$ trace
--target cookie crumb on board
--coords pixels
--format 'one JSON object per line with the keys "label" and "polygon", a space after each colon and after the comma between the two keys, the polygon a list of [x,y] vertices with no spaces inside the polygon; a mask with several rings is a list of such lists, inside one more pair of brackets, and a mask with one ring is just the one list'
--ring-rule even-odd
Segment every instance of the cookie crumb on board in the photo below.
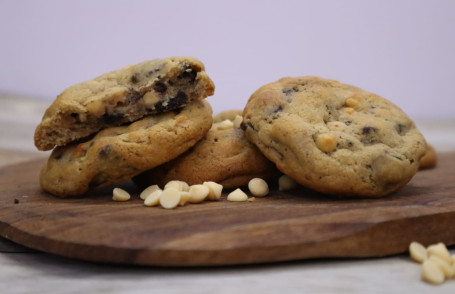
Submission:
{"label": "cookie crumb on board", "polygon": [[422,269],[421,276],[424,281],[434,284],[442,284],[446,279],[455,278],[455,255],[451,255],[444,243],[440,242],[426,247],[417,242],[411,242],[409,249],[411,258],[417,262],[422,264]]}

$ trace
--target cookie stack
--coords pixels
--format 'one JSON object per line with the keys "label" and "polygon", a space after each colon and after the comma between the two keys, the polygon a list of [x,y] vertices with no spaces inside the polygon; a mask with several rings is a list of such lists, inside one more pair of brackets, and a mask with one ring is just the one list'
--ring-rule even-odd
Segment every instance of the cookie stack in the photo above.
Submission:
{"label": "cookie stack", "polygon": [[212,118],[211,106],[202,99],[214,94],[214,85],[205,72],[202,62],[192,58],[176,57],[145,62],[103,75],[96,79],[70,87],[61,94],[46,112],[35,134],[35,144],[41,151],[55,148],[41,172],[40,181],[43,190],[62,197],[83,194],[91,189],[114,184],[133,177],[138,186],[163,185],[174,180],[183,181],[191,185],[209,181],[220,183],[226,188],[234,188],[247,185],[249,180],[256,177],[267,179],[283,173],[302,185],[322,193],[343,196],[378,197],[388,195],[405,185],[415,174],[426,148],[426,142],[409,117],[391,102],[376,95],[337,81],[311,77],[285,78],[261,87],[249,99],[244,110],[224,112]]}
{"label": "cookie stack", "polygon": [[204,137],[212,125],[212,111],[210,105],[202,99],[214,94],[214,85],[204,70],[204,64],[193,58],[181,57],[148,61],[105,74],[93,80],[72,86],[61,93],[47,110],[35,133],[35,145],[40,150],[53,150],[47,162],[40,172],[40,185],[44,190],[61,197],[84,194],[90,189],[114,184],[133,177],[144,171],[160,165],[182,154]]}

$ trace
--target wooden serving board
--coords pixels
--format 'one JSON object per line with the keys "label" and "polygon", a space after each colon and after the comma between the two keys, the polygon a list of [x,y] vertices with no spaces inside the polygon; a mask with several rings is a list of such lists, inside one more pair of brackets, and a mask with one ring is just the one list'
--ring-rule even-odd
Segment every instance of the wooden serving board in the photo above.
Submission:
{"label": "wooden serving board", "polygon": [[38,174],[44,160],[27,162],[0,169],[0,236],[31,248],[67,257],[99,262],[168,266],[187,266],[244,264],[327,257],[366,257],[383,256],[405,252],[410,242],[415,240],[427,245],[441,241],[449,245],[455,243],[455,153],[440,155],[439,165],[435,169],[420,171],[408,185],[397,193],[381,199],[338,199],[303,189],[287,193],[272,190],[268,196],[252,202],[227,202],[224,195],[221,201],[208,201],[201,204],[192,204],[172,210],[144,206],[130,182],[124,187],[134,193],[133,200],[126,202],[113,202],[110,189],[100,190],[85,198],[59,199],[41,191],[38,184]]}

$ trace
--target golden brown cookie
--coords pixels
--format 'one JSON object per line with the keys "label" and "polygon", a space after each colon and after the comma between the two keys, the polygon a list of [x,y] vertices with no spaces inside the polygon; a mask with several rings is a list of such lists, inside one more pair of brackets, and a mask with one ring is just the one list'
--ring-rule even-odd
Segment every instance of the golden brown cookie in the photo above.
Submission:
{"label": "golden brown cookie", "polygon": [[426,146],[426,150],[424,155],[420,160],[419,170],[420,169],[427,169],[435,167],[437,164],[437,155],[435,149],[431,145],[427,143]]}
{"label": "golden brown cookie", "polygon": [[99,132],[95,137],[86,141],[55,148],[40,174],[40,184],[43,189],[55,195],[63,197],[82,194],[91,189],[114,184],[130,178],[144,171],[155,167],[175,158],[186,151],[203,138],[212,125],[211,107],[206,101],[193,101],[183,108],[178,110],[149,116],[125,126],[107,128]]}
{"label": "golden brown cookie", "polygon": [[42,120],[35,132],[35,145],[40,150],[49,150],[56,146],[63,146],[71,142],[91,135],[102,129],[123,124],[137,120],[147,115],[165,112],[182,107],[191,101],[203,99],[214,94],[214,87],[213,83],[204,71],[204,65],[199,61],[190,57],[174,57],[163,59],[157,59],[144,62],[105,74],[93,80],[74,85],[63,91],[46,111]]}
{"label": "golden brown cookie", "polygon": [[339,82],[315,77],[299,77],[297,78],[285,78],[260,88],[251,96],[243,112],[243,128],[248,139],[252,142],[284,173],[304,186],[323,193],[347,196],[380,197],[391,193],[403,186],[413,177],[418,168],[420,159],[425,151],[425,141],[412,120],[394,104],[379,96]]}
{"label": "golden brown cookie", "polygon": [[201,184],[205,181],[213,181],[223,185],[224,188],[234,188],[244,186],[248,184],[249,180],[256,177],[267,179],[278,175],[278,171],[273,163],[263,156],[259,150],[245,138],[243,131],[239,128],[234,128],[230,128],[220,130],[212,128],[207,134],[204,139],[199,142],[191,149],[179,157],[171,161],[160,166],[145,172],[134,178],[134,180],[139,186],[144,187],[154,184],[158,184],[161,188],[168,182],[172,180],[179,180],[184,181],[191,185],[196,184]]}

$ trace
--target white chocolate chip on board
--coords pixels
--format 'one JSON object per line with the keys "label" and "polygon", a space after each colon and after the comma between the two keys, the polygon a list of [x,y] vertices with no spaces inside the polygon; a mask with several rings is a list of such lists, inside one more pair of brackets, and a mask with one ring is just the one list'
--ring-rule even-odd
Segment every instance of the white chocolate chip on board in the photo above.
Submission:
{"label": "white chocolate chip on board", "polygon": [[174,188],[178,190],[179,191],[189,191],[189,186],[186,182],[177,180],[172,180],[165,184],[164,189],[170,188]]}
{"label": "white chocolate chip on board", "polygon": [[212,181],[207,181],[203,183],[203,185],[209,188],[209,193],[206,199],[209,200],[219,200],[222,194],[223,185],[222,187],[222,185]]}
{"label": "white chocolate chip on board", "polygon": [[266,196],[269,192],[269,188],[267,182],[260,178],[254,178],[249,181],[248,186],[249,189],[252,194],[257,197],[261,197]]}
{"label": "white chocolate chip on board", "polygon": [[148,195],[144,201],[144,205],[149,207],[153,206],[157,206],[160,202],[160,197],[162,193],[162,190],[156,190],[148,194]]}
{"label": "white chocolate chip on board", "polygon": [[178,206],[180,202],[181,198],[181,196],[180,191],[174,188],[166,188],[168,189],[164,189],[160,196],[160,197],[159,201],[161,206],[166,209],[172,209]]}
{"label": "white chocolate chip on board", "polygon": [[232,201],[237,202],[246,201],[248,200],[248,196],[239,188],[235,190],[228,194],[227,199],[228,201]]}
{"label": "white chocolate chip on board", "polygon": [[189,202],[192,203],[198,203],[202,202],[206,199],[209,194],[210,191],[208,187],[207,186],[198,184],[199,185],[192,185],[189,190],[190,197]]}
{"label": "white chocolate chip on board", "polygon": [[113,200],[116,201],[122,202],[127,201],[131,198],[130,194],[126,191],[120,188],[114,188],[113,191]]}
{"label": "white chocolate chip on board", "polygon": [[142,191],[140,195],[140,199],[145,200],[149,194],[150,195],[153,192],[157,190],[161,190],[158,185],[152,185],[148,187]]}

